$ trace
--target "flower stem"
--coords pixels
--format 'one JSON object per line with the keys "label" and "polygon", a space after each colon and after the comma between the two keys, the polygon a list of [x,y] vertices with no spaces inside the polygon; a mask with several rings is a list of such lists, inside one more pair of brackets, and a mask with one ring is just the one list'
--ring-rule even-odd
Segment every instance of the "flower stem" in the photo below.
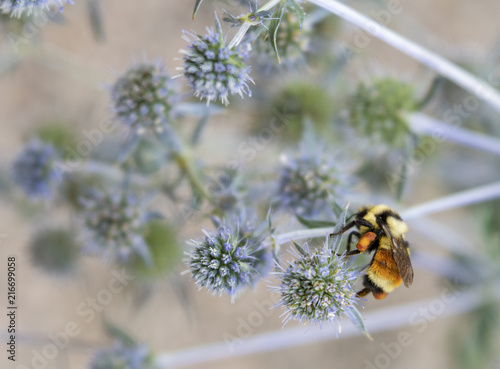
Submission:
{"label": "flower stem", "polygon": [[[460,192],[412,207],[399,213],[404,220],[412,219],[439,212],[453,209],[486,201],[500,197],[500,181],[495,183]],[[321,228],[305,229],[274,236],[274,242],[281,245],[292,240],[306,239],[318,237],[324,237],[333,231],[333,227],[323,227]],[[267,247],[273,243],[270,240],[265,243]]]}
{"label": "flower stem", "polygon": [[267,11],[270,10],[281,2],[283,0],[272,0],[265,4],[257,10],[257,14],[259,12]]}
{"label": "flower stem", "polygon": [[494,199],[500,197],[500,182],[495,182],[495,183],[478,187],[460,192],[432,201],[415,206],[401,213],[401,216],[405,219],[411,219],[438,212],[449,210],[482,202]]}
{"label": "flower stem", "polygon": [[419,61],[439,74],[447,78],[484,101],[488,103],[497,110],[500,111],[500,93],[485,82],[452,63],[435,53],[426,49],[419,45],[403,37],[389,29],[336,0],[308,0],[312,3],[324,8],[349,22],[353,23],[378,38]]}
{"label": "flower stem", "polygon": [[[293,347],[336,339],[338,335],[338,330],[334,327],[315,330],[314,334],[306,333],[307,328],[300,326],[299,327],[280,330],[261,334],[235,342],[229,347],[227,342],[222,342],[186,349],[178,352],[162,354],[157,357],[157,363],[160,368],[169,368],[189,366],[200,364],[207,364],[207,362],[252,354],[258,354]],[[414,312],[427,307],[435,303],[435,298],[382,309],[364,314],[367,328],[371,333],[387,331],[407,326]],[[445,291],[453,294],[453,303],[446,303],[443,313],[438,317],[447,317],[462,314],[474,310],[483,303],[483,291],[478,289],[461,292]],[[361,335],[361,331],[347,321],[343,321],[344,325],[340,339]],[[494,294],[494,300],[500,300],[500,290],[497,288]]]}
{"label": "flower stem", "polygon": [[253,24],[252,24],[248,22],[244,22],[239,28],[237,32],[231,41],[228,45],[228,48],[231,49],[239,45],[243,39],[246,33],[250,28]]}
{"label": "flower stem", "polygon": [[438,120],[421,113],[416,113],[411,115],[409,120],[412,131],[418,134],[425,134],[435,136],[440,140],[444,140],[457,143],[469,147],[498,155],[500,155],[500,139],[467,130],[459,127],[446,124]]}
{"label": "flower stem", "polygon": [[197,169],[195,168],[193,160],[190,154],[184,149],[182,152],[174,152],[174,158],[179,166],[184,172],[193,188],[199,192],[203,197],[209,201],[213,198],[207,191],[201,180]]}
{"label": "flower stem", "polygon": [[[67,170],[70,172],[80,172],[88,174],[96,174],[107,178],[114,181],[120,182],[124,180],[125,176],[125,172],[116,166],[105,162],[91,160],[89,161],[75,162],[71,163],[72,168]],[[146,187],[151,185],[151,181],[147,178],[143,176],[136,173],[131,173],[129,180],[136,185]]]}

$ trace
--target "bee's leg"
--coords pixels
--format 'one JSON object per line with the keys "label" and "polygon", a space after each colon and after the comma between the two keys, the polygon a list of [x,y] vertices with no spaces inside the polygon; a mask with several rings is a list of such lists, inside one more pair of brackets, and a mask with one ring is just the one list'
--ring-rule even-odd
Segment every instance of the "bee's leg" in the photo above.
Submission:
{"label": "bee's leg", "polygon": [[368,231],[372,231],[374,228],[374,227],[371,223],[366,220],[361,218],[362,219],[355,219],[355,223],[358,228],[361,226],[368,228]]}
{"label": "bee's leg", "polygon": [[370,288],[367,287],[357,292],[356,295],[358,297],[363,297],[370,293],[371,292],[372,292]]}
{"label": "bee's leg", "polygon": [[344,233],[356,225],[356,221],[351,221],[351,222],[344,226],[339,232],[333,233],[332,233],[329,235],[330,237],[338,235]]}
{"label": "bee's leg", "polygon": [[348,257],[356,255],[360,253],[361,253],[361,251],[357,249],[356,250],[350,251],[344,254],[337,254],[337,256],[341,256]]}
{"label": "bee's leg", "polygon": [[360,236],[359,232],[354,231],[350,233],[347,240],[347,244],[346,249],[347,253],[349,253],[351,248],[352,238],[353,236],[357,236],[359,240]]}

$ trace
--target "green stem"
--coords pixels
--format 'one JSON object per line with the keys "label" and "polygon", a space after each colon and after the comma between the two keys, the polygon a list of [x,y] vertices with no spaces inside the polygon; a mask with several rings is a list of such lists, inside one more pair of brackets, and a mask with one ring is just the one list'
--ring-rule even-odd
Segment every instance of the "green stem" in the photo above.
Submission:
{"label": "green stem", "polygon": [[211,201],[212,197],[210,193],[206,189],[203,183],[200,178],[199,172],[195,167],[193,159],[191,155],[190,155],[185,148],[182,152],[178,152],[174,153],[174,158],[181,169],[183,170],[194,189],[196,189],[203,197],[209,201]]}

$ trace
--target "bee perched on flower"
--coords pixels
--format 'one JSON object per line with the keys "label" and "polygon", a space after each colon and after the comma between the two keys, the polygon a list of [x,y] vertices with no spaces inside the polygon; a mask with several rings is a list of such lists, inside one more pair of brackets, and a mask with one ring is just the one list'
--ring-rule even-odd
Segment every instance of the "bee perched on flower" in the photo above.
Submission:
{"label": "bee perched on flower", "polygon": [[227,45],[220,29],[216,32],[212,29],[207,29],[207,33],[203,36],[198,34],[185,31],[183,38],[190,43],[187,50],[181,50],[185,66],[181,69],[191,89],[196,97],[206,100],[208,105],[211,101],[220,100],[224,105],[229,105],[229,96],[239,94],[243,99],[244,95],[252,96],[248,84],[253,81],[249,74],[251,70],[245,63],[251,45],[247,43],[236,46]]}
{"label": "bee perched on flower", "polygon": [[191,240],[191,244],[195,247],[186,260],[195,283],[200,287],[206,287],[214,293],[221,295],[224,291],[231,296],[233,300],[237,291],[244,287],[251,286],[268,272],[272,260],[270,251],[263,246],[263,239],[255,234],[252,228],[247,225],[240,226],[239,223],[233,226],[219,225],[217,231],[205,232],[206,236],[204,240],[200,241]]}
{"label": "bee perched on flower", "polygon": [[356,306],[359,302],[354,285],[356,280],[360,275],[359,271],[349,265],[349,261],[328,247],[328,241],[326,241],[324,247],[318,250],[311,251],[306,243],[303,248],[295,244],[297,251],[291,251],[296,260],[290,262],[280,273],[280,285],[272,286],[272,290],[281,294],[279,305],[285,307],[284,324],[291,320],[296,320],[302,323],[321,323],[329,322],[338,324],[338,320],[345,314],[350,318],[353,323],[359,326],[359,315]]}
{"label": "bee perched on flower", "polygon": [[15,17],[20,17],[25,14],[29,15],[38,13],[42,11],[46,11],[53,7],[57,7],[61,12],[63,8],[64,3],[73,4],[73,2],[69,0],[4,0],[0,0],[0,10],[4,13],[10,14]]}

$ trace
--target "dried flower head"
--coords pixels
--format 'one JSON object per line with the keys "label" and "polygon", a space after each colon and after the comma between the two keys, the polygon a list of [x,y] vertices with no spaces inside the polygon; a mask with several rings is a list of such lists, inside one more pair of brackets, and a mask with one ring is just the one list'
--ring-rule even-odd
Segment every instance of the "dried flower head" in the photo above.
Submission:
{"label": "dried flower head", "polygon": [[371,84],[360,83],[357,88],[352,100],[350,107],[350,117],[353,125],[361,135],[368,137],[374,137],[392,146],[403,146],[407,143],[406,139],[410,131],[407,119],[407,114],[417,109],[417,104],[412,85],[390,78],[374,80]]}
{"label": "dried flower head", "polygon": [[300,248],[300,253],[295,253],[296,258],[281,274],[281,284],[274,289],[282,294],[279,304],[286,308],[285,323],[292,319],[305,323],[337,322],[340,317],[345,313],[350,316],[358,301],[354,287],[354,284],[360,273],[347,265],[346,260],[327,247],[311,253],[306,243],[305,245],[306,251]]}
{"label": "dried flower head", "polygon": [[282,156],[282,163],[275,200],[278,207],[290,210],[299,215],[305,217],[315,216],[324,210],[334,197],[337,201],[339,196],[343,195],[343,185],[345,181],[342,174],[332,162],[332,155],[328,155],[320,148],[313,153],[309,153],[305,150],[295,158],[290,158],[286,156]]}
{"label": "dried flower head", "polygon": [[59,158],[59,154],[52,144],[47,144],[35,138],[28,142],[20,154],[15,161],[12,168],[13,180],[25,193],[29,197],[33,199],[37,198],[48,199],[52,198],[54,194],[54,190],[57,184],[57,175],[53,166],[54,162]]}
{"label": "dried flower head", "polygon": [[187,80],[189,86],[196,97],[206,100],[208,105],[211,101],[219,100],[226,105],[229,103],[228,96],[238,94],[243,98],[246,95],[251,96],[251,92],[249,88],[248,83],[253,81],[249,74],[251,69],[244,63],[250,49],[250,44],[245,44],[235,47],[231,47],[226,46],[223,36],[211,29],[207,29],[208,33],[203,36],[198,34],[188,32],[184,32],[184,39],[190,43],[187,51],[182,49],[184,64],[183,73]]}
{"label": "dried flower head", "polygon": [[254,235],[252,230],[246,231],[239,227],[229,227],[221,225],[217,231],[207,232],[204,241],[190,241],[195,248],[189,256],[187,262],[194,280],[199,287],[205,287],[209,290],[220,295],[225,292],[233,297],[240,288],[251,286],[267,272],[271,262],[270,251],[262,246],[262,239]]}
{"label": "dried flower head", "polygon": [[20,17],[25,14],[29,15],[48,10],[52,7],[57,7],[61,12],[63,9],[64,3],[73,4],[73,2],[69,0],[4,0],[0,0],[0,9],[3,13],[7,13],[15,17]]}
{"label": "dried flower head", "polygon": [[113,102],[116,116],[121,121],[130,129],[136,133],[141,134],[147,131],[159,132],[163,130],[165,125],[174,118],[172,109],[178,97],[173,81],[170,76],[164,69],[162,65],[150,63],[137,64],[131,68],[115,82],[111,89],[111,98]]}
{"label": "dried flower head", "polygon": [[97,352],[92,360],[90,367],[92,369],[158,369],[158,367],[155,363],[154,357],[149,347],[142,345],[136,345],[132,346],[117,342],[111,347],[97,351]]}
{"label": "dried flower head", "polygon": [[111,259],[127,263],[134,254],[141,257],[148,263],[150,259],[149,250],[143,235],[144,227],[149,215],[137,197],[127,191],[120,191],[109,193],[97,191],[93,191],[90,196],[86,197],[82,201],[85,210],[84,219],[88,241],[87,248],[90,252],[100,254],[106,259]]}

